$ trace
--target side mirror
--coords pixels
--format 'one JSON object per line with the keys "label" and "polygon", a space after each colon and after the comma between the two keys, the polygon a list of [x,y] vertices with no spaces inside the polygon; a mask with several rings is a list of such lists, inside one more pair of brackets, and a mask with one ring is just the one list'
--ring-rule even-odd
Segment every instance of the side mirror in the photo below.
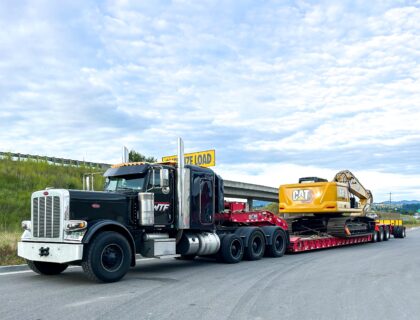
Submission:
{"label": "side mirror", "polygon": [[164,169],[163,167],[160,171],[160,187],[163,188],[168,188],[169,186],[169,169]]}

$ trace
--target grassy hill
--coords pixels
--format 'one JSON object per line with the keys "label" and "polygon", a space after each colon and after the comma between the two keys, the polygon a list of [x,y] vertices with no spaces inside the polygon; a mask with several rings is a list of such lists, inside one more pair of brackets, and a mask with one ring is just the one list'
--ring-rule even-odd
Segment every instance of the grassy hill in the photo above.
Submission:
{"label": "grassy hill", "polygon": [[[91,168],[82,166],[78,167],[52,164],[45,161],[28,160],[22,161],[15,161],[10,158],[0,159],[0,233],[7,232],[16,232],[21,230],[20,226],[22,220],[30,219],[30,201],[31,193],[37,190],[41,190],[49,187],[71,189],[82,189],[83,181],[83,174],[87,173],[101,171],[96,168]],[[104,182],[103,178],[100,174],[95,177],[95,190],[101,190]]]}
{"label": "grassy hill", "polygon": [[[22,233],[21,226],[21,220],[30,220],[30,200],[32,192],[50,187],[70,189],[82,189],[83,183],[83,173],[100,172],[101,170],[84,166],[78,167],[52,164],[46,161],[27,160],[23,161],[15,161],[10,158],[0,159],[0,265],[18,264],[25,262],[16,255],[16,245]],[[103,175],[96,175],[94,189],[101,190],[104,183]]]}

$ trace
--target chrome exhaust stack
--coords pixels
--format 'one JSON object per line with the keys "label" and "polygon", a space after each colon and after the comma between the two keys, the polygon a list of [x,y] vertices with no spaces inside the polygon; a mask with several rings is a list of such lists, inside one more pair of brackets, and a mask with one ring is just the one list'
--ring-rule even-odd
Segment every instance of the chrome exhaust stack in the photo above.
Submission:
{"label": "chrome exhaust stack", "polygon": [[190,173],[190,170],[184,167],[184,144],[182,138],[178,137],[178,163],[177,174],[178,178],[177,183],[177,189],[178,211],[178,229],[190,229],[190,207],[189,203],[190,199],[189,195],[190,193],[190,181],[189,177]]}

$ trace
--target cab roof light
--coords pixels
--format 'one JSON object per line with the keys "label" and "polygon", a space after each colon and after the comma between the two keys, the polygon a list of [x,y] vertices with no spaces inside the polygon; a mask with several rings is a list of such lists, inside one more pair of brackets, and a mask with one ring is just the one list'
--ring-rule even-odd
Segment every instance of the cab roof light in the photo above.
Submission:
{"label": "cab roof light", "polygon": [[[143,165],[147,164],[151,164],[152,163],[142,162],[130,162],[128,163],[123,163],[112,165],[111,168],[117,168],[130,166]],[[152,164],[154,164],[169,165],[174,166],[178,163],[175,161],[168,161],[164,162],[157,162]]]}

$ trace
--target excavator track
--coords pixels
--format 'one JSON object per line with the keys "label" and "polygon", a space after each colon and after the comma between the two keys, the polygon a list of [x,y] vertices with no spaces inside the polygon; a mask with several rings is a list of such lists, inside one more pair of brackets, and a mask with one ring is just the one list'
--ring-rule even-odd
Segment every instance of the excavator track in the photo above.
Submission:
{"label": "excavator track", "polygon": [[369,222],[364,219],[348,217],[336,217],[328,219],[327,230],[327,234],[337,237],[343,237],[345,238],[358,236],[371,234],[372,232]]}

